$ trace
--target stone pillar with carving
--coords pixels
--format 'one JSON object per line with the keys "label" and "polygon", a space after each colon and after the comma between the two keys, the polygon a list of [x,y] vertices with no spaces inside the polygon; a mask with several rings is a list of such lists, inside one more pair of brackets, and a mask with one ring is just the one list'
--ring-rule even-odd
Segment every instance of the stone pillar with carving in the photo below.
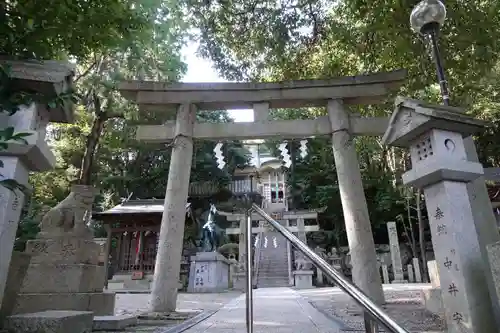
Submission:
{"label": "stone pillar with carving", "polygon": [[390,250],[392,265],[393,278],[392,283],[405,283],[403,271],[403,266],[401,258],[401,253],[399,245],[399,240],[397,232],[396,222],[387,222],[387,226],[390,246]]}
{"label": "stone pillar with carving", "polygon": [[[292,273],[294,277],[294,284],[296,288],[301,289],[305,289],[312,288],[313,284],[312,281],[312,277],[314,273],[313,269],[312,264],[301,252],[296,250],[295,253],[296,270]],[[305,229],[305,222],[303,217],[298,217],[297,222],[298,238],[303,242],[307,244],[307,239]]]}
{"label": "stone pillar with carving", "polygon": [[238,258],[237,262],[233,266],[232,284],[234,289],[244,291],[246,287],[245,277],[246,247],[245,241],[246,229],[246,219],[243,213],[242,217],[239,223],[240,232],[239,233],[238,254]]}
{"label": "stone pillar with carving", "polygon": [[[73,106],[71,101],[65,101],[53,108],[44,104],[32,103],[28,105],[20,105],[17,112],[11,115],[5,110],[0,111],[0,130],[10,127],[14,127],[14,134],[25,133],[21,140],[10,140],[6,148],[0,150],[0,180],[10,179],[14,180],[19,184],[27,187],[29,172],[41,172],[51,170],[55,165],[56,160],[46,141],[46,127],[49,122],[60,122],[67,123],[73,121]],[[43,62],[35,61],[16,61],[1,59],[0,66],[10,66],[10,76],[15,82],[12,87],[19,92],[39,93],[49,100],[58,98],[59,94],[66,93],[71,84],[74,71],[68,64],[50,61]],[[24,194],[19,190],[11,191],[0,184],[0,307],[1,307],[17,229],[24,200]]]}
{"label": "stone pillar with carving", "polygon": [[432,239],[439,274],[448,332],[455,333],[462,332],[497,332],[493,308],[489,293],[487,280],[488,268],[482,255],[471,204],[468,197],[467,184],[483,174],[482,164],[468,161],[463,138],[478,132],[484,127],[484,123],[468,116],[461,109],[445,106],[431,105],[421,101],[398,98],[396,102],[396,109],[392,116],[383,140],[387,144],[399,147],[409,148],[410,152],[412,168],[403,175],[403,183],[423,189],[431,229]]}
{"label": "stone pillar with carving", "polygon": [[239,247],[238,262],[240,266],[241,266],[243,270],[245,266],[246,250],[245,240],[246,230],[246,222],[247,224],[245,217],[243,217],[240,221],[239,228],[240,226],[239,241]]}

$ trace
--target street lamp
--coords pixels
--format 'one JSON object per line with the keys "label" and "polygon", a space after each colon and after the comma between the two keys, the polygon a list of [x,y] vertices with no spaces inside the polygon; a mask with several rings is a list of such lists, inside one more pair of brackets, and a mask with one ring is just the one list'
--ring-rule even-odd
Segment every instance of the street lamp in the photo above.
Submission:
{"label": "street lamp", "polygon": [[410,22],[412,30],[417,33],[430,40],[434,60],[436,67],[442,97],[444,105],[449,105],[449,97],[448,84],[445,75],[441,57],[439,52],[438,41],[438,34],[440,26],[444,24],[446,17],[446,6],[439,0],[423,0],[415,6],[410,16]]}

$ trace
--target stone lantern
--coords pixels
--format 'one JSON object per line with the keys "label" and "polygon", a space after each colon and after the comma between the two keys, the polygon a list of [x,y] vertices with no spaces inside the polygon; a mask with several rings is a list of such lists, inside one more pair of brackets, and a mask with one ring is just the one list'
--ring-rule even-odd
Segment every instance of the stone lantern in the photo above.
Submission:
{"label": "stone lantern", "polygon": [[[17,112],[10,116],[8,112],[0,112],[0,130],[9,127],[14,127],[14,133],[27,133],[23,138],[25,141],[10,141],[5,149],[0,150],[0,160],[2,167],[0,171],[0,180],[11,179],[28,188],[29,173],[47,171],[55,166],[56,160],[46,141],[46,129],[49,122],[71,123],[74,119],[74,108],[70,99],[61,99],[60,95],[66,93],[71,89],[74,72],[73,66],[66,63],[51,61],[17,61],[0,57],[0,67],[9,68],[9,88],[14,92],[29,92],[41,95],[48,101],[58,100],[58,103],[42,103],[34,101],[27,105],[19,105]],[[5,308],[3,297],[12,256],[12,252],[16,236],[16,232],[24,200],[24,194],[19,191],[14,192],[6,188],[0,186],[0,308]]]}
{"label": "stone lantern", "polygon": [[454,107],[433,105],[417,100],[397,98],[395,111],[390,120],[389,126],[383,138],[385,144],[410,149],[411,167],[403,176],[403,183],[423,190],[429,219],[434,250],[439,273],[446,319],[449,332],[496,332],[495,323],[486,277],[486,266],[480,250],[473,214],[467,191],[467,184],[484,174],[481,163],[468,161],[464,145],[464,138],[481,131],[485,123],[467,115],[460,109]]}

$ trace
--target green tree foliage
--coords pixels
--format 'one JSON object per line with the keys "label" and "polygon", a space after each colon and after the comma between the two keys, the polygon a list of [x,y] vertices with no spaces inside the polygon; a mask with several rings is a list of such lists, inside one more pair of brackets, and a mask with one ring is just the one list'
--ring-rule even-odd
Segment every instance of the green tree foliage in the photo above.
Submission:
{"label": "green tree foliage", "polygon": [[[101,3],[90,3],[86,1],[41,1],[0,1],[0,55],[10,59],[49,59],[54,60],[65,59],[82,60],[88,58],[97,50],[102,50],[119,45],[124,39],[128,39],[144,27],[146,22],[133,7],[131,1],[109,1]],[[34,96],[29,92],[12,92],[8,68],[3,66],[1,70],[1,83],[0,112],[8,112],[12,114],[17,111],[17,104],[27,104],[32,101],[45,96]],[[18,229],[18,240],[32,237],[37,231],[33,219],[34,214],[30,211]],[[0,128],[0,142],[4,150],[6,142],[23,140],[23,133],[16,133],[10,128]],[[15,182],[3,179],[1,184],[10,188],[18,187]],[[55,101],[44,101],[51,104]],[[51,200],[55,196],[50,194]]]}
{"label": "green tree foliage", "polygon": [[[251,0],[184,0],[184,5],[191,10],[191,23],[199,29],[200,53],[213,61],[220,74],[230,80],[281,80],[325,78],[407,68],[409,76],[399,94],[439,102],[439,93],[428,43],[410,30],[409,19],[412,8],[419,1],[405,2],[393,0],[343,0],[337,1],[309,0],[273,1]],[[500,151],[495,139],[498,135],[498,60],[500,29],[499,3],[495,1],[471,2],[448,0],[446,4],[448,11],[448,18],[441,32],[440,44],[451,87],[452,104],[464,107],[477,116],[493,123],[486,134],[477,138],[479,154],[482,161],[489,165],[498,165]],[[410,221],[417,213],[412,209],[414,195],[402,189],[399,182],[401,174],[407,166],[407,156],[405,152],[382,146],[379,138],[356,138],[356,145],[372,222],[376,232],[380,223],[407,216],[406,211],[411,210]],[[328,206],[322,227],[331,230],[343,222],[337,181],[329,139],[316,138],[309,140],[310,154],[304,161],[298,159],[297,142],[293,151],[297,160],[290,179],[296,204],[311,207]],[[302,109],[298,110],[275,110],[274,118],[295,119],[324,115],[325,110]],[[377,106],[353,107],[353,111],[372,116],[386,115],[392,111],[393,96],[389,96],[387,104]]]}
{"label": "green tree foliage", "polygon": [[142,29],[146,28],[146,21],[141,17],[140,12],[134,9],[136,2],[129,0],[115,0],[100,2],[92,2],[81,0],[65,1],[55,0],[39,1],[22,0],[18,1],[0,1],[0,53],[9,56],[18,56],[23,58],[50,59],[66,59],[74,57],[80,60],[88,57],[97,50],[102,50],[114,47],[126,40],[130,40]]}
{"label": "green tree foliage", "polygon": [[[49,138],[57,159],[56,170],[31,175],[30,180],[34,190],[32,201],[52,207],[69,193],[70,184],[77,183],[96,186],[101,192],[94,210],[105,210],[117,204],[124,198],[139,198],[164,197],[170,160],[170,147],[166,145],[151,145],[135,141],[135,129],[138,124],[152,123],[159,124],[174,117],[172,113],[157,113],[139,112],[136,106],[124,99],[117,90],[117,83],[123,80],[141,80],[178,81],[187,69],[181,58],[181,49],[186,40],[188,30],[183,14],[175,1],[149,0],[145,1],[131,1],[127,6],[133,9],[134,15],[141,18],[142,29],[132,34],[121,36],[119,43],[110,43],[97,46],[92,44],[90,54],[74,55],[77,65],[76,85],[80,98],[76,111],[76,121],[72,124],[52,124],[49,129]],[[195,142],[195,151],[191,177],[193,181],[209,181],[227,182],[235,167],[247,164],[246,152],[237,141],[226,144],[228,167],[222,171],[217,168],[212,152],[215,142]],[[231,121],[225,111],[201,112],[197,115],[199,121]],[[99,225],[94,225],[95,229],[100,230]]]}

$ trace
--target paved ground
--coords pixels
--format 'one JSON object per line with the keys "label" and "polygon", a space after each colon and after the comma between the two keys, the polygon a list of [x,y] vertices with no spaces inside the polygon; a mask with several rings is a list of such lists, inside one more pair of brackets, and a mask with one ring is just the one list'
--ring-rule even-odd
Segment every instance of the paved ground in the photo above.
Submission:
{"label": "paved ground", "polygon": [[[241,292],[224,292],[226,293],[209,294],[179,293],[177,303],[177,309],[181,311],[198,310],[217,310],[233,299],[241,294]],[[130,314],[138,315],[148,311],[149,298],[150,294],[117,294],[116,296],[115,315]]]}
{"label": "paved ground", "polygon": [[[361,309],[344,293],[338,288],[318,288],[298,291],[287,288],[264,288],[254,290],[254,333],[261,333],[344,333],[364,332],[363,318]],[[178,311],[201,310],[219,310],[214,315],[185,331],[185,333],[227,333],[246,332],[245,295],[238,292],[228,292],[217,294],[179,294],[178,305]],[[426,311],[421,303],[420,291],[431,286],[424,284],[405,284],[403,285],[384,285],[387,303],[384,307],[387,313],[398,323],[410,332],[429,333],[444,332],[442,320]],[[115,314],[139,314],[148,311],[149,294],[118,294],[116,301]]]}
{"label": "paved ground", "polygon": [[[254,333],[261,333],[335,333],[339,332],[339,326],[315,309],[302,297],[295,291],[289,288],[263,288],[255,290],[254,295]],[[245,294],[237,298],[227,304],[211,317],[189,329],[184,333],[227,333],[246,332]]]}

